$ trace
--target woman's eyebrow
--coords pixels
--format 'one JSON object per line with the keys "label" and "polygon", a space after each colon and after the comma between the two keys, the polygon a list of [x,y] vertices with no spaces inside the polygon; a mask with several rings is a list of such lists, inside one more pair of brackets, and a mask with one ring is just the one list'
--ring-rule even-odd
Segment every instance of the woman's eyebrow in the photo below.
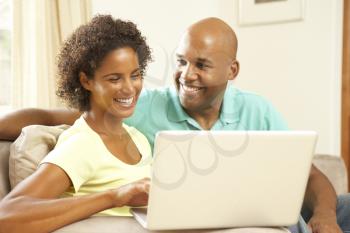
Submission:
{"label": "woman's eyebrow", "polygon": [[[103,78],[114,75],[117,76],[121,76],[124,74],[122,73],[112,72],[114,73],[109,73],[102,76]],[[133,74],[137,72],[140,72],[140,68],[137,68],[135,69],[130,73]]]}
{"label": "woman's eyebrow", "polygon": [[136,68],[135,70],[130,73],[133,73],[140,72],[142,70],[140,68]]}

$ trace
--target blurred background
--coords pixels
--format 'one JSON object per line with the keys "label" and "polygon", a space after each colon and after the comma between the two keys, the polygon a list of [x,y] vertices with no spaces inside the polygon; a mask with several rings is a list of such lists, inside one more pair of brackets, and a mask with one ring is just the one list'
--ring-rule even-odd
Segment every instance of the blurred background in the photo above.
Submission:
{"label": "blurred background", "polygon": [[341,101],[343,18],[344,0],[217,0],[213,1],[193,0],[166,1],[162,0],[84,0],[0,0],[0,112],[23,107],[36,107],[53,108],[60,105],[55,96],[55,58],[63,41],[77,26],[88,21],[94,14],[111,14],[115,17],[135,22],[146,37],[153,51],[154,61],[149,67],[145,80],[145,86],[151,88],[172,85],[172,75],[174,64],[173,54],[182,33],[189,25],[200,19],[213,16],[223,19],[236,31],[239,43],[237,57],[241,66],[240,72],[233,84],[240,88],[263,95],[272,102],[285,118],[291,129],[302,130],[315,130],[320,134],[316,152],[341,156]]}

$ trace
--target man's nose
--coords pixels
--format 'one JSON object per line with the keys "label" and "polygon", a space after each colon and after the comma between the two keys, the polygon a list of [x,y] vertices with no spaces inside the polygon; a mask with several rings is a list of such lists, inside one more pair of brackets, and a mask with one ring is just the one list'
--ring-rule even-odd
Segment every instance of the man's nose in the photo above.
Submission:
{"label": "man's nose", "polygon": [[197,73],[194,67],[190,64],[186,65],[188,66],[185,66],[181,74],[181,79],[188,80],[193,80],[197,78]]}

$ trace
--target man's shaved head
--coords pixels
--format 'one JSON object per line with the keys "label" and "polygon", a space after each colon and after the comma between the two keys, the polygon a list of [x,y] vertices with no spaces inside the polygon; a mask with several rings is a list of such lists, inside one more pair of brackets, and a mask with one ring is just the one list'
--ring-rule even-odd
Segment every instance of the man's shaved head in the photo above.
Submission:
{"label": "man's shaved head", "polygon": [[193,38],[201,39],[207,46],[211,45],[216,47],[220,51],[227,53],[231,59],[236,59],[237,47],[238,44],[236,35],[232,28],[226,23],[222,19],[211,17],[213,18],[207,18],[199,21],[191,25],[186,31],[184,36],[189,36]]}
{"label": "man's shaved head", "polygon": [[[228,81],[235,79],[239,71],[239,64],[236,59],[237,45],[237,39],[235,34],[231,27],[223,21],[217,18],[206,18],[191,25],[185,32],[181,39],[176,52],[177,65],[174,77],[177,90],[179,94],[181,105],[189,115],[199,121],[198,115],[208,112],[219,112]],[[208,127],[202,125],[204,129]]]}

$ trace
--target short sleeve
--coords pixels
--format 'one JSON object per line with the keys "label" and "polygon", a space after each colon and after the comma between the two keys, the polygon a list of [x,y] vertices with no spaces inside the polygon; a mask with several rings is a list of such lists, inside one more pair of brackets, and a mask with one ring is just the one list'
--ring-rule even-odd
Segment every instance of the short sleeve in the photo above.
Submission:
{"label": "short sleeve", "polygon": [[98,153],[96,147],[96,143],[92,138],[82,133],[77,134],[73,135],[57,145],[41,162],[40,164],[46,163],[50,163],[54,164],[58,166],[65,171],[71,180],[75,191],[77,192],[81,186],[93,176],[95,170],[93,157]]}
{"label": "short sleeve", "polygon": [[266,111],[264,115],[265,126],[263,127],[267,130],[288,130],[288,127],[286,123],[280,113],[275,109],[271,103],[267,103],[267,107]]}

